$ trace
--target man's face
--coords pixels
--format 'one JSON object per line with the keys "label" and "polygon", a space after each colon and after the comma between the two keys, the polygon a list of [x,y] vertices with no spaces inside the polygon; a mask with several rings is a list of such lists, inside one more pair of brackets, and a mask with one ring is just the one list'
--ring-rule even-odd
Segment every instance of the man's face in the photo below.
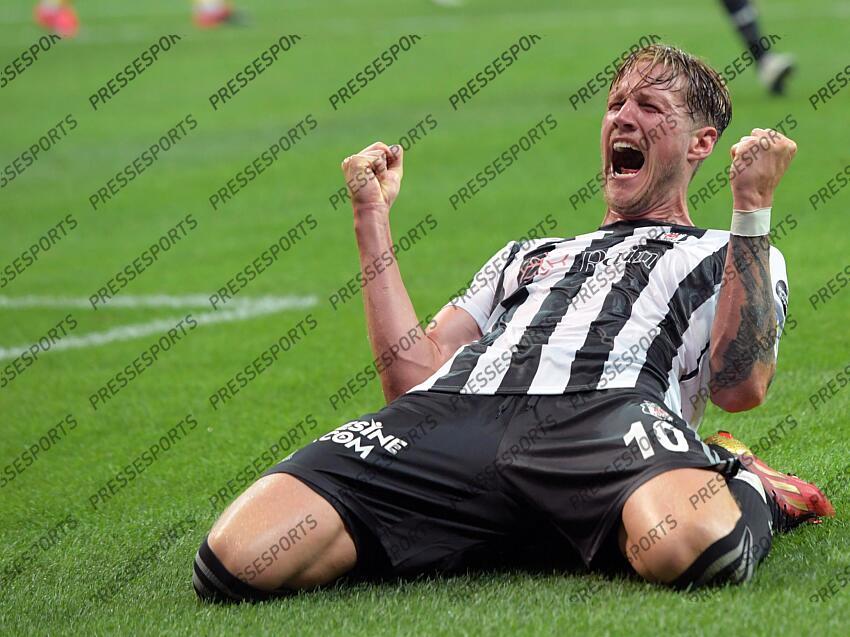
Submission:
{"label": "man's face", "polygon": [[[687,160],[689,140],[694,125],[682,101],[682,78],[677,78],[672,84],[648,85],[642,82],[642,74],[647,72],[648,63],[644,63],[625,76],[610,92],[601,130],[601,150],[605,180],[604,193],[609,209],[626,217],[637,217],[664,206],[678,197],[684,197],[692,170]],[[654,76],[656,68],[648,72]]]}

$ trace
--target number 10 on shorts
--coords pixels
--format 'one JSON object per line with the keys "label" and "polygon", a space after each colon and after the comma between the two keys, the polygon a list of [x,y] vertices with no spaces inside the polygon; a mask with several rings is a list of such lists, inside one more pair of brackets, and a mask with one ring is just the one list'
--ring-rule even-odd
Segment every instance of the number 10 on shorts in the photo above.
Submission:
{"label": "number 10 on shorts", "polygon": [[[662,420],[655,420],[652,426],[652,430],[658,443],[667,450],[673,452],[688,452],[688,444],[682,432],[670,423]],[[655,453],[652,443],[642,421],[634,421],[622,439],[627,447],[633,442],[637,443],[642,456],[645,460],[651,458]]]}

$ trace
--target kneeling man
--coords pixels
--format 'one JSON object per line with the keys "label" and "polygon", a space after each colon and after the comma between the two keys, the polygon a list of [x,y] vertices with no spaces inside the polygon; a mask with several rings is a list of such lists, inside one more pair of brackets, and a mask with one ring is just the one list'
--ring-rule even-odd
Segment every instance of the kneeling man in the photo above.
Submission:
{"label": "kneeling man", "polygon": [[[396,346],[419,323],[394,259],[363,291],[370,339],[376,356],[392,350],[397,358],[380,374],[388,406],[344,424],[274,466],[226,509],[200,548],[194,565],[194,587],[207,600],[258,600],[327,584],[341,577],[405,576],[463,568],[474,557],[498,556],[498,547],[534,543],[541,529],[552,531],[588,564],[614,546],[643,579],[684,589],[715,583],[747,581],[770,548],[773,534],[834,511],[816,486],[771,469],[725,432],[703,442],[696,433],[707,399],[731,413],[759,406],[773,377],[788,297],[784,259],[768,240],[773,193],[796,151],[795,144],[774,130],[756,129],[732,146],[731,184],[733,211],[730,231],[695,228],[685,203],[688,184],[731,120],[731,99],[719,75],[699,59],[669,46],[651,45],[626,59],[612,83],[600,131],[606,212],[598,230],[572,237],[510,242],[477,272],[467,292],[444,307],[404,352]],[[402,151],[378,142],[342,162],[347,182],[361,185],[351,196],[362,268],[392,251],[389,214],[402,179]]]}

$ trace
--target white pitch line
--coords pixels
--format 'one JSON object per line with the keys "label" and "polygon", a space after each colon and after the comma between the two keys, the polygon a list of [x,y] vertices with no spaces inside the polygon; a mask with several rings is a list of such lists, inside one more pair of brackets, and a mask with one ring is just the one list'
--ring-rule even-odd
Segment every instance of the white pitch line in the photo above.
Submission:
{"label": "white pitch line", "polygon": [[[238,321],[291,309],[307,308],[317,305],[316,296],[306,297],[262,297],[258,299],[246,299],[240,304],[217,311],[204,312],[193,316],[199,327],[216,323]],[[144,323],[133,324],[117,327],[101,332],[94,332],[78,336],[74,335],[66,336],[52,345],[49,351],[57,351],[98,346],[112,342],[130,340],[156,333],[163,333],[172,328],[186,316],[177,316],[169,318],[157,319]],[[0,360],[15,358],[30,347],[30,343],[22,346],[0,347]]]}
{"label": "white pitch line", "polygon": [[[155,294],[151,295],[124,295],[113,298],[96,309],[101,310],[113,308],[123,308],[166,307],[174,308],[201,307],[210,305],[209,295],[199,294],[177,295]],[[14,297],[0,295],[0,309],[53,308],[74,308],[93,309],[87,297],[69,297],[38,295],[29,295]],[[303,297],[275,296],[262,296],[260,297],[232,298],[227,304],[232,307],[241,306],[251,306],[259,302],[268,303],[286,302]]]}

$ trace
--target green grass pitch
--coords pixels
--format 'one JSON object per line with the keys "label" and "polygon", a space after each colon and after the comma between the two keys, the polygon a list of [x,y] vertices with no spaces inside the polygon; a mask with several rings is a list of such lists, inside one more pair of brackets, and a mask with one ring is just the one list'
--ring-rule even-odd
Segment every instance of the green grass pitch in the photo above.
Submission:
{"label": "green grass pitch", "polygon": [[[711,408],[701,433],[727,428],[752,444],[790,414],[800,424],[762,452],[770,464],[827,485],[838,517],[780,538],[751,585],[691,598],[630,579],[609,580],[594,574],[508,570],[384,585],[356,585],[256,606],[218,607],[198,604],[189,582],[194,551],[224,505],[210,506],[210,495],[308,413],[319,423],[299,444],[383,403],[375,381],[335,411],[327,398],[371,360],[359,296],[334,310],[328,300],[358,269],[349,205],[332,208],[328,199],[342,183],[339,161],[375,140],[395,141],[429,115],[439,124],[407,152],[402,193],[391,215],[397,235],[430,214],[438,225],[400,257],[405,282],[421,317],[434,312],[501,246],[551,214],[559,224],[552,234],[568,236],[595,228],[604,210],[600,195],[574,209],[569,198],[599,170],[598,135],[604,91],[573,110],[568,98],[641,35],[656,34],[723,67],[742,52],[718,2],[518,2],[471,0],[453,10],[426,2],[307,2],[239,1],[249,20],[241,27],[202,32],[190,26],[188,1],[78,1],[83,27],[77,40],[61,42],[0,91],[0,165],[5,166],[70,112],[78,126],[0,192],[0,267],[4,267],[69,213],[78,226],[0,291],[0,350],[34,343],[69,312],[77,324],[73,338],[209,312],[211,308],[125,307],[12,307],[10,299],[32,296],[82,300],[189,213],[198,226],[116,297],[209,295],[295,223],[311,214],[317,226],[236,298],[315,297],[315,305],[200,326],[95,412],[88,397],[166,331],[46,354],[0,391],[0,463],[5,468],[70,412],[78,424],[0,491],[0,630],[1,634],[278,634],[282,635],[595,634],[844,634],[850,614],[850,593],[835,577],[848,563],[850,392],[835,380],[848,363],[850,295],[844,287],[814,307],[808,299],[848,264],[850,187],[813,209],[808,198],[850,162],[845,126],[850,88],[813,110],[808,97],[844,66],[850,15],[845,2],[761,1],[763,31],[781,36],[776,48],[795,53],[800,67],[784,99],[766,97],[750,68],[731,83],[735,113],[731,127],[694,180],[692,193],[728,163],[728,147],[753,127],[768,127],[792,115],[799,152],[777,195],[774,220],[793,214],[796,226],[777,241],[787,260],[796,328],[782,341],[778,372],[764,407],[735,416]],[[207,397],[309,312],[319,325],[278,362],[216,411]],[[448,196],[549,113],[559,125],[473,200],[453,210]],[[198,126],[110,201],[93,211],[88,196],[188,113]],[[319,125],[228,203],[213,211],[207,197],[309,113]],[[198,423],[133,481],[94,511],[88,500],[107,480],[191,412]],[[207,101],[210,94],[284,33],[303,36],[297,45],[216,112]],[[182,36],[172,49],[95,112],[87,101],[100,85],[164,33]],[[448,96],[524,33],[543,37],[508,70],[455,112]],[[336,112],[327,98],[404,33],[423,36],[412,49]],[[30,21],[31,1],[0,7],[0,64],[8,64],[42,34]],[[727,187],[692,215],[703,226],[728,228],[730,199]],[[139,560],[168,526],[193,519],[150,560]],[[837,394],[814,407],[809,398],[833,378]],[[812,601],[830,583],[834,592]]]}

